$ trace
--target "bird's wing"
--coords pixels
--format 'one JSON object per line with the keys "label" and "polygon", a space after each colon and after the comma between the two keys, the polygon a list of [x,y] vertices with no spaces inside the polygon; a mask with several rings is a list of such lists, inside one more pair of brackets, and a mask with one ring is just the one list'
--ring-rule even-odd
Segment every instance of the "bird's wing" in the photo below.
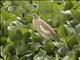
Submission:
{"label": "bird's wing", "polygon": [[55,39],[59,41],[59,39],[58,35],[52,27],[43,20],[38,20],[42,23],[41,24],[45,31],[47,31],[48,36],[50,33],[50,36],[52,36],[58,39]]}
{"label": "bird's wing", "polygon": [[43,26],[41,21],[37,20],[33,20],[33,25],[38,32],[41,33],[46,34],[48,34],[46,35],[51,34],[49,30],[45,29],[44,26]]}
{"label": "bird's wing", "polygon": [[57,35],[55,34],[57,34],[52,27],[43,20],[38,20],[41,22],[41,26],[45,29],[43,30],[49,31],[49,33]]}
{"label": "bird's wing", "polygon": [[57,34],[51,26],[47,24],[44,20],[33,20],[33,24],[36,30],[42,35],[44,34],[48,36],[55,37],[56,39],[57,35]]}
{"label": "bird's wing", "polygon": [[45,29],[41,24],[40,27],[41,31],[47,34],[51,33],[50,32],[50,31]]}

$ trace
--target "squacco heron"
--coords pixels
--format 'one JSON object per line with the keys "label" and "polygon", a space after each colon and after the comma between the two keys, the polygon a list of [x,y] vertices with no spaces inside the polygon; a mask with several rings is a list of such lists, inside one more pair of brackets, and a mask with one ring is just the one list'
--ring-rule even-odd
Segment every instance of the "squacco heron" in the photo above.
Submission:
{"label": "squacco heron", "polygon": [[59,41],[59,38],[56,32],[55,31],[50,25],[40,18],[41,17],[36,14],[33,14],[32,17],[33,18],[32,22],[34,27],[39,34],[44,38],[48,40],[50,40],[50,39],[55,41]]}

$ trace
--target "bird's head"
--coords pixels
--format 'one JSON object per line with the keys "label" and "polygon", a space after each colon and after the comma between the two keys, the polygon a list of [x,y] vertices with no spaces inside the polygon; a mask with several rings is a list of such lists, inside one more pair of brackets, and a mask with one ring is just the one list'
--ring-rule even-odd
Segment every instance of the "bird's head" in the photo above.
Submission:
{"label": "bird's head", "polygon": [[32,18],[36,20],[40,17],[36,14],[32,14]]}

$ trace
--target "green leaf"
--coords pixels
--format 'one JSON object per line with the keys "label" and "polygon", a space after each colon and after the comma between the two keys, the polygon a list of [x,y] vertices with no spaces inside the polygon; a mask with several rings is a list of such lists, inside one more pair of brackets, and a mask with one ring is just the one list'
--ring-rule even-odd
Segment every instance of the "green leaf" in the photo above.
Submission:
{"label": "green leaf", "polygon": [[71,1],[66,1],[66,3],[64,7],[64,10],[69,10],[74,7],[73,6],[73,5]]}
{"label": "green leaf", "polygon": [[79,24],[75,26],[75,29],[77,33],[80,33],[80,24]]}
{"label": "green leaf", "polygon": [[3,5],[3,4],[0,0],[0,9]]}
{"label": "green leaf", "polygon": [[32,32],[31,37],[32,41],[35,42],[39,42],[39,43],[43,40],[41,36],[37,33]]}
{"label": "green leaf", "polygon": [[26,54],[27,52],[26,44],[24,42],[20,41],[19,43],[18,41],[16,45],[15,43],[16,51],[16,56],[17,54],[19,58]]}
{"label": "green leaf", "polygon": [[15,42],[17,42],[21,40],[23,36],[20,30],[13,30],[15,31],[11,31],[9,34],[11,40]]}
{"label": "green leaf", "polygon": [[1,14],[2,14],[1,18],[2,16],[1,20],[3,20],[7,22],[8,23],[12,22],[12,21],[16,20],[16,18],[15,14],[10,13],[6,11],[2,11]]}
{"label": "green leaf", "polygon": [[76,33],[75,29],[71,26],[70,27],[70,22],[68,25],[64,25],[66,30],[68,34],[69,35],[76,34]]}
{"label": "green leaf", "polygon": [[63,20],[63,16],[61,14],[57,14],[56,16],[55,14],[55,18],[54,16],[52,20],[52,24],[55,28],[56,27],[60,26],[60,23],[62,25],[64,21]]}
{"label": "green leaf", "polygon": [[8,55],[7,60],[18,60],[18,57],[15,55]]}
{"label": "green leaf", "polygon": [[72,47],[78,43],[78,42],[75,35],[71,35],[73,36],[68,36],[67,39],[66,44],[67,42],[67,46],[71,49],[72,49]]}
{"label": "green leaf", "polygon": [[24,22],[26,25],[32,22],[32,20],[31,16],[24,16],[23,18]]}
{"label": "green leaf", "polygon": [[61,24],[57,30],[59,35],[64,38],[66,35],[67,37],[67,32],[64,26],[62,25]]}
{"label": "green leaf", "polygon": [[30,45],[30,51],[34,53],[34,52],[38,51],[38,50],[41,46],[41,44],[39,43],[32,42]]}
{"label": "green leaf", "polygon": [[1,45],[5,46],[7,42],[7,39],[5,37],[1,37],[0,40],[0,47]]}
{"label": "green leaf", "polygon": [[62,57],[63,57],[70,51],[69,48],[68,48],[65,46],[64,46],[58,49],[58,55]]}
{"label": "green leaf", "polygon": [[7,37],[8,35],[8,33],[7,24],[2,22],[0,28],[1,26],[1,36],[3,37]]}
{"label": "green leaf", "polygon": [[56,50],[55,45],[51,42],[53,41],[49,41],[46,43],[47,44],[43,46],[43,49],[48,53],[46,54],[52,55],[50,54],[54,55],[54,51]]}
{"label": "green leaf", "polygon": [[45,60],[46,52],[44,50],[40,50],[37,55],[34,56],[33,60]]}
{"label": "green leaf", "polygon": [[78,60],[78,58],[75,51],[73,51],[71,52],[62,59],[63,60]]}
{"label": "green leaf", "polygon": [[3,51],[5,55],[9,54],[12,55],[16,55],[16,51],[14,45],[15,44],[9,44],[6,46],[5,47]]}
{"label": "green leaf", "polygon": [[75,19],[74,21],[78,22],[79,24],[80,22],[80,11],[77,9],[73,10],[75,9],[71,10],[73,15]]}

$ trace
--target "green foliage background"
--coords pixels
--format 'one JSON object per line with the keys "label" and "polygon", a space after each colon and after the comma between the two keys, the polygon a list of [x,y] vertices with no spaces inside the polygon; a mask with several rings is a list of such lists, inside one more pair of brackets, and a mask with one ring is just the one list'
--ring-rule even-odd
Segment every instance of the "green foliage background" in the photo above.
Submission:
{"label": "green foliage background", "polygon": [[[0,60],[80,60],[80,1],[62,1],[64,0],[59,1],[55,1],[55,0],[53,2],[48,0],[46,1],[32,1],[32,3],[29,1],[0,1]],[[55,29],[59,36],[61,40],[62,41],[57,43],[50,40],[49,41],[46,45],[42,45],[43,39],[33,27],[32,23],[32,19],[31,14],[34,14],[32,13],[36,13],[51,26]],[[56,50],[56,54],[55,52]]]}

